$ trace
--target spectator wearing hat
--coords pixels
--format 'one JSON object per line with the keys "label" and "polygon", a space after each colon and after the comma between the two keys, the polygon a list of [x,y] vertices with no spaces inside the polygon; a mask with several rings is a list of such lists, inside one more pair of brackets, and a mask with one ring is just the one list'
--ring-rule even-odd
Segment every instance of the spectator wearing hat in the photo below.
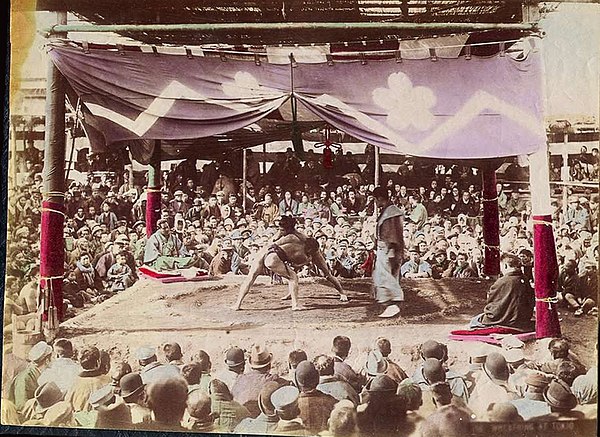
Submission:
{"label": "spectator wearing hat", "polygon": [[59,401],[47,409],[42,420],[44,426],[53,427],[59,427],[70,428],[77,427],[78,425],[74,418],[72,406],[67,402],[63,401]]}
{"label": "spectator wearing hat", "polygon": [[209,269],[209,274],[213,276],[220,276],[232,272],[237,274],[241,273],[246,274],[248,273],[248,266],[242,263],[240,256],[235,250],[232,240],[228,238],[222,241],[222,244],[220,249],[216,255],[211,261]]}
{"label": "spectator wearing hat", "polygon": [[332,411],[328,420],[328,429],[318,435],[324,437],[357,437],[359,433],[357,422],[357,415],[355,407],[350,401],[346,400],[337,403]]}
{"label": "spectator wearing hat", "polygon": [[241,421],[239,425],[234,429],[235,433],[262,434],[271,434],[275,429],[279,420],[274,407],[271,401],[271,395],[283,385],[275,381],[267,381],[262,387],[258,396],[258,407],[260,414],[255,418],[247,418]]}
{"label": "spectator wearing hat", "polygon": [[422,278],[428,278],[432,276],[432,269],[430,264],[425,261],[421,259],[421,257],[418,246],[412,246],[409,250],[409,260],[404,263],[401,267],[401,273],[402,277],[415,279]]}
{"label": "spectator wearing hat", "polygon": [[173,365],[160,363],[157,357],[155,348],[150,346],[141,346],[136,352],[136,357],[141,368],[140,375],[144,384],[148,385],[156,381],[173,377],[179,377],[180,375],[179,368]]}
{"label": "spectator wearing hat", "polygon": [[350,365],[345,362],[349,354],[351,347],[351,340],[346,336],[336,336],[333,340],[332,350],[334,361],[334,374],[349,383],[355,390],[358,394],[360,392],[364,383],[364,378],[354,371]]}
{"label": "spectator wearing hat", "polygon": [[[451,403],[456,406],[462,408],[466,408],[466,401],[452,393],[450,385],[446,378],[446,372],[441,361],[436,358],[428,358],[423,362],[422,372],[423,378],[419,383],[422,393],[422,405],[418,412],[422,417],[426,417],[438,408]],[[436,392],[435,387],[441,384],[447,385],[447,394],[443,387],[438,387]]]}
{"label": "spectator wearing hat", "polygon": [[320,355],[313,359],[313,363],[319,374],[319,383],[316,388],[321,392],[329,395],[333,397],[338,401],[345,400],[349,400],[355,406],[359,404],[359,398],[357,393],[351,385],[334,374],[334,360],[332,356]]}
{"label": "spectator wearing hat", "polygon": [[54,382],[50,381],[39,385],[35,392],[34,397],[26,402],[21,413],[21,417],[25,420],[41,420],[48,409],[49,408],[58,402],[62,401],[64,396],[60,389]]}
{"label": "spectator wearing hat", "polygon": [[277,389],[271,396],[271,401],[279,420],[273,433],[277,435],[286,435],[303,436],[314,435],[314,433],[310,433],[305,427],[301,418],[299,417],[301,413],[299,407],[299,392],[297,388],[293,386],[284,386]]}
{"label": "spectator wearing hat", "polygon": [[500,402],[496,403],[493,403],[489,405],[487,413],[487,419],[491,422],[504,422],[508,423],[523,422],[524,420],[515,406],[509,402]]}
{"label": "spectator wearing hat", "polygon": [[185,216],[189,209],[189,205],[183,200],[184,192],[181,190],[176,190],[173,194],[175,198],[170,201],[168,206],[171,217],[179,213]]}
{"label": "spectator wearing hat", "polygon": [[511,254],[503,254],[500,259],[502,276],[491,287],[487,296],[487,302],[483,313],[473,318],[471,322],[471,328],[498,326],[509,327],[523,330],[532,329],[533,309],[535,305],[534,293],[528,281],[523,275],[519,258]]}
{"label": "spectator wearing hat", "polygon": [[118,237],[122,235],[127,236],[127,220],[123,219],[119,219],[116,223],[116,228],[111,232],[110,233],[110,240],[115,241]]}
{"label": "spectator wearing hat", "polygon": [[121,388],[120,395],[123,399],[129,408],[131,416],[132,424],[149,424],[152,420],[151,411],[146,405],[146,399],[145,386],[142,381],[141,377],[139,373],[130,373],[122,377],[120,384]]}
{"label": "spectator wearing hat", "polygon": [[42,340],[31,348],[28,355],[29,364],[20,372],[16,375],[9,385],[8,392],[8,400],[13,402],[18,411],[22,411],[27,401],[34,398],[38,385],[38,379],[41,374],[48,366],[50,362],[52,351],[52,347]]}
{"label": "spectator wearing hat", "polygon": [[222,430],[214,425],[215,415],[211,409],[211,400],[209,396],[200,390],[197,389],[190,392],[187,398],[186,407],[189,417],[185,427],[190,430],[196,432],[209,433]]}
{"label": "spectator wearing hat", "polygon": [[373,192],[377,206],[383,210],[378,218],[376,226],[377,246],[376,259],[373,274],[376,301],[387,308],[379,316],[385,318],[397,316],[400,312],[398,304],[404,300],[404,294],[400,285],[400,277],[402,261],[404,254],[403,223],[403,214],[401,210],[390,202],[387,189],[378,186]]}
{"label": "spectator wearing hat", "polygon": [[446,345],[433,340],[428,340],[421,345],[420,350],[420,354],[423,361],[416,368],[410,379],[415,383],[421,385],[428,385],[423,372],[425,361],[430,358],[434,358],[440,361],[445,371],[445,380],[449,383],[452,392],[456,397],[460,398],[467,404],[469,400],[469,392],[464,377],[460,374],[447,366],[448,354]]}
{"label": "spectator wearing hat", "polygon": [[153,420],[146,429],[156,431],[177,431],[182,432],[187,430],[181,424],[182,419],[187,406],[188,390],[186,382],[181,376],[171,376],[154,381],[147,386],[147,394],[148,406],[151,410],[153,415]]}
{"label": "spectator wearing hat", "polygon": [[107,273],[107,285],[111,292],[116,292],[123,291],[133,285],[134,281],[132,273],[132,270],[127,263],[127,257],[125,252],[121,252],[115,255],[115,262],[109,269]]}
{"label": "spectator wearing hat", "polygon": [[82,369],[81,367],[73,358],[74,353],[71,341],[63,338],[55,340],[53,346],[54,358],[48,367],[40,374],[37,383],[41,385],[53,381],[57,385],[64,396],[68,390],[72,387]]}
{"label": "spectator wearing hat", "polygon": [[232,432],[240,422],[250,416],[250,412],[243,406],[234,400],[227,386],[221,381],[217,379],[211,379],[208,392],[211,400],[211,408],[215,418],[214,424],[221,430],[228,432]]}
{"label": "spectator wearing hat", "polygon": [[386,375],[378,375],[366,385],[367,395],[357,409],[358,426],[361,434],[377,436],[382,435],[395,435],[400,429],[406,409],[405,405],[402,403],[404,399],[396,395],[398,384]]}
{"label": "spectator wearing hat", "polygon": [[116,214],[112,210],[111,204],[105,201],[100,205],[101,212],[98,216],[96,220],[99,224],[105,224],[109,232],[112,232],[117,226],[117,222],[118,220]]}
{"label": "spectator wearing hat", "polygon": [[545,390],[543,395],[546,402],[550,408],[550,413],[546,415],[533,418],[534,421],[549,421],[582,419],[586,416],[580,411],[574,410],[577,405],[577,400],[570,387],[564,381],[556,380],[552,380]]}
{"label": "spectator wearing hat", "polygon": [[172,232],[169,224],[166,219],[161,219],[157,221],[157,231],[149,237],[146,243],[144,257],[144,263],[159,271],[165,270],[182,269],[191,267],[197,264],[199,260],[192,256],[179,238]]}
{"label": "spectator wearing hat", "polygon": [[[577,398],[579,404],[584,405],[593,404],[597,404],[598,392],[598,371],[597,366],[593,366],[583,375],[577,376],[573,382],[572,387],[573,392]],[[596,344],[596,354],[597,352],[597,342]]]}
{"label": "spectator wearing hat", "polygon": [[419,435],[422,437],[462,437],[469,434],[471,418],[469,413],[453,405],[447,405],[439,409],[424,420],[419,427]]}
{"label": "spectator wearing hat", "polygon": [[[191,385],[198,388],[205,393],[209,393],[209,386],[210,382],[213,378],[211,375],[212,363],[209,355],[204,350],[200,350],[191,357],[191,363],[184,366],[184,370],[188,366],[192,365],[197,368],[191,372],[195,375],[193,383],[188,380],[188,385],[190,385],[190,392],[192,389]],[[187,373],[187,370],[183,373]]]}
{"label": "spectator wearing hat", "polygon": [[308,361],[301,361],[296,369],[294,382],[296,386],[300,391],[298,402],[298,406],[300,410],[300,416],[304,425],[311,433],[315,434],[327,429],[327,420],[337,401],[333,396],[324,393],[317,389],[319,382],[319,373],[312,362]]}
{"label": "spectator wearing hat", "polygon": [[572,230],[590,230],[590,226],[589,213],[586,208],[581,207],[579,199],[577,196],[570,196],[568,200],[568,204],[566,212],[564,216],[564,224],[568,226]]}
{"label": "spectator wearing hat", "polygon": [[525,379],[526,388],[523,397],[512,400],[509,402],[515,406],[517,410],[524,420],[528,420],[534,417],[543,416],[550,413],[550,409],[543,396],[544,392],[550,383],[551,379],[542,373],[535,371],[531,371]]}
{"label": "spectator wearing hat", "polygon": [[239,376],[244,373],[246,361],[245,354],[243,350],[235,346],[228,349],[226,352],[224,361],[228,369],[219,370],[215,375],[215,378],[223,382],[228,388],[230,392]]}
{"label": "spectator wearing hat", "polygon": [[99,389],[110,384],[110,377],[104,373],[101,365],[100,350],[94,346],[83,348],[79,356],[79,360],[82,370],[71,387],[65,395],[65,400],[71,404],[75,413],[83,411],[84,412],[91,411],[92,407],[88,402],[90,395]]}
{"label": "spectator wearing hat", "polygon": [[376,351],[378,351],[382,358],[387,364],[387,369],[384,373],[398,383],[408,378],[408,376],[404,370],[396,363],[389,358],[392,350],[391,342],[387,338],[383,337],[378,337],[375,342],[374,349]]}
{"label": "spectator wearing hat", "polygon": [[286,385],[286,381],[279,377],[277,374],[271,373],[271,367],[273,356],[262,344],[254,344],[250,349],[250,354],[249,361],[250,371],[239,376],[231,391],[234,399],[248,409],[252,417],[257,417],[260,413],[258,406],[258,396],[264,384],[270,381],[275,381],[282,385]]}
{"label": "spectator wearing hat", "polygon": [[482,376],[478,381],[470,397],[468,404],[469,408],[480,418],[484,417],[489,405],[495,402],[507,402],[515,398],[514,394],[509,391],[508,384],[509,370],[505,359],[503,355],[497,352],[492,352],[487,356],[486,361],[483,366],[483,372]]}

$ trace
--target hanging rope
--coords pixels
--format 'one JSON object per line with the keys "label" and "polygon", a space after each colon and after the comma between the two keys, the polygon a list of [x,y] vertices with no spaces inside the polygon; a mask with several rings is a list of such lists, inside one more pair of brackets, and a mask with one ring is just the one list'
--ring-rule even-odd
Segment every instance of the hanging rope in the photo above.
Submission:
{"label": "hanging rope", "polygon": [[71,132],[72,139],[71,144],[71,148],[70,155],[66,172],[65,177],[65,184],[67,183],[69,176],[73,159],[74,152],[75,148],[75,133],[80,122],[79,118],[81,106],[81,99],[82,98],[78,97],[75,110],[75,118]]}

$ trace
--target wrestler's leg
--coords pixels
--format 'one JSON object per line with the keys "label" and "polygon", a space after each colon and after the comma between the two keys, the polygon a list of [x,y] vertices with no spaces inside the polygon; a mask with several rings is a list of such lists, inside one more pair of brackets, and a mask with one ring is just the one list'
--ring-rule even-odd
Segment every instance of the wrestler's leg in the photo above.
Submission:
{"label": "wrestler's leg", "polygon": [[233,310],[239,310],[242,302],[244,298],[249,292],[250,288],[257,278],[262,271],[263,263],[263,258],[262,257],[255,259],[250,268],[248,275],[241,285],[237,300],[235,304],[232,307]]}
{"label": "wrestler's leg", "polygon": [[306,308],[298,304],[298,277],[294,270],[281,261],[279,257],[273,254],[265,257],[265,266],[273,272],[288,280],[289,294],[291,296],[292,304],[292,310],[301,310]]}

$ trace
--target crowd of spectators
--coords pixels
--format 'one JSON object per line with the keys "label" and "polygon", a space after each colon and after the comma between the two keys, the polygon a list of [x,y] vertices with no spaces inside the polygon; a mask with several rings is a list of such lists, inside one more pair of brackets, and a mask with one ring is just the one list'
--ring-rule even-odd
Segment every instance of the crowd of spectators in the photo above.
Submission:
{"label": "crowd of spectators", "polygon": [[329,351],[291,350],[287,358],[275,356],[261,343],[252,344],[247,350],[232,345],[220,356],[210,356],[205,350],[183,350],[180,344],[172,342],[157,346],[142,346],[117,360],[95,346],[82,345],[78,351],[69,339],[60,338],[51,345],[41,341],[30,350],[28,362],[12,355],[4,362],[2,402],[2,423],[16,425],[236,433],[246,434],[348,437],[423,436],[471,436],[472,422],[498,422],[507,423],[595,419],[597,411],[597,366],[586,369],[570,351],[568,340],[554,339],[549,342],[547,358],[534,360],[523,352],[523,343],[514,337],[504,338],[502,347],[472,348],[468,358],[448,360],[447,346],[431,339],[420,345],[408,368],[402,368],[394,358],[390,338],[377,337],[365,355],[358,354],[354,364],[349,363],[351,340],[345,336],[336,336]]}
{"label": "crowd of spectators", "polygon": [[[163,172],[161,217],[183,243],[185,252],[200,260],[199,266],[213,275],[244,274],[256,253],[270,241],[277,232],[280,216],[292,215],[297,218],[297,229],[316,239],[334,275],[346,278],[369,277],[373,269],[376,214],[370,179],[375,167],[373,158],[361,169],[350,152],[337,155],[335,169],[325,170],[313,152],[307,153],[303,162],[290,149],[277,157],[269,171],[261,175],[258,160],[249,152],[246,190],[241,186],[237,167],[228,160],[211,162],[197,172],[194,159],[183,161],[172,171]],[[70,183],[65,196],[65,275],[63,288],[70,315],[73,309],[100,302],[127,288],[139,278],[137,268],[143,264],[146,238],[145,221],[146,185],[121,168],[122,172],[88,172],[86,181]],[[388,189],[391,200],[404,211],[405,261],[401,276],[411,278],[484,277],[481,178],[476,168],[455,164],[432,165],[429,161],[406,160],[395,173],[381,172],[383,185]],[[578,315],[596,312],[598,248],[598,194],[589,190],[569,194],[567,206],[563,205],[559,194],[552,202],[557,252],[560,268],[559,293],[565,305]],[[38,276],[42,186],[39,164],[32,154],[24,183],[10,186],[8,210],[9,234],[7,253],[7,300],[5,326],[11,322],[10,315],[35,311]],[[533,282],[532,211],[528,193],[515,185],[498,183],[497,194],[500,216],[500,251],[519,255],[528,278]],[[321,275],[317,269],[306,266],[299,276]]]}

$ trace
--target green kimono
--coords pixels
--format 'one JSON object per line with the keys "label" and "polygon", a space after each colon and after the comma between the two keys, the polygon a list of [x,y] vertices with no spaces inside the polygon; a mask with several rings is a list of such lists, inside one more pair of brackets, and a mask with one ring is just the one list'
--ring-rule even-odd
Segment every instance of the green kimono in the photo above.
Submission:
{"label": "green kimono", "polygon": [[14,403],[18,411],[22,411],[25,405],[28,400],[34,398],[35,392],[38,387],[38,383],[37,381],[41,373],[41,372],[35,363],[30,363],[25,369],[15,376],[9,387],[8,398],[10,401]]}

